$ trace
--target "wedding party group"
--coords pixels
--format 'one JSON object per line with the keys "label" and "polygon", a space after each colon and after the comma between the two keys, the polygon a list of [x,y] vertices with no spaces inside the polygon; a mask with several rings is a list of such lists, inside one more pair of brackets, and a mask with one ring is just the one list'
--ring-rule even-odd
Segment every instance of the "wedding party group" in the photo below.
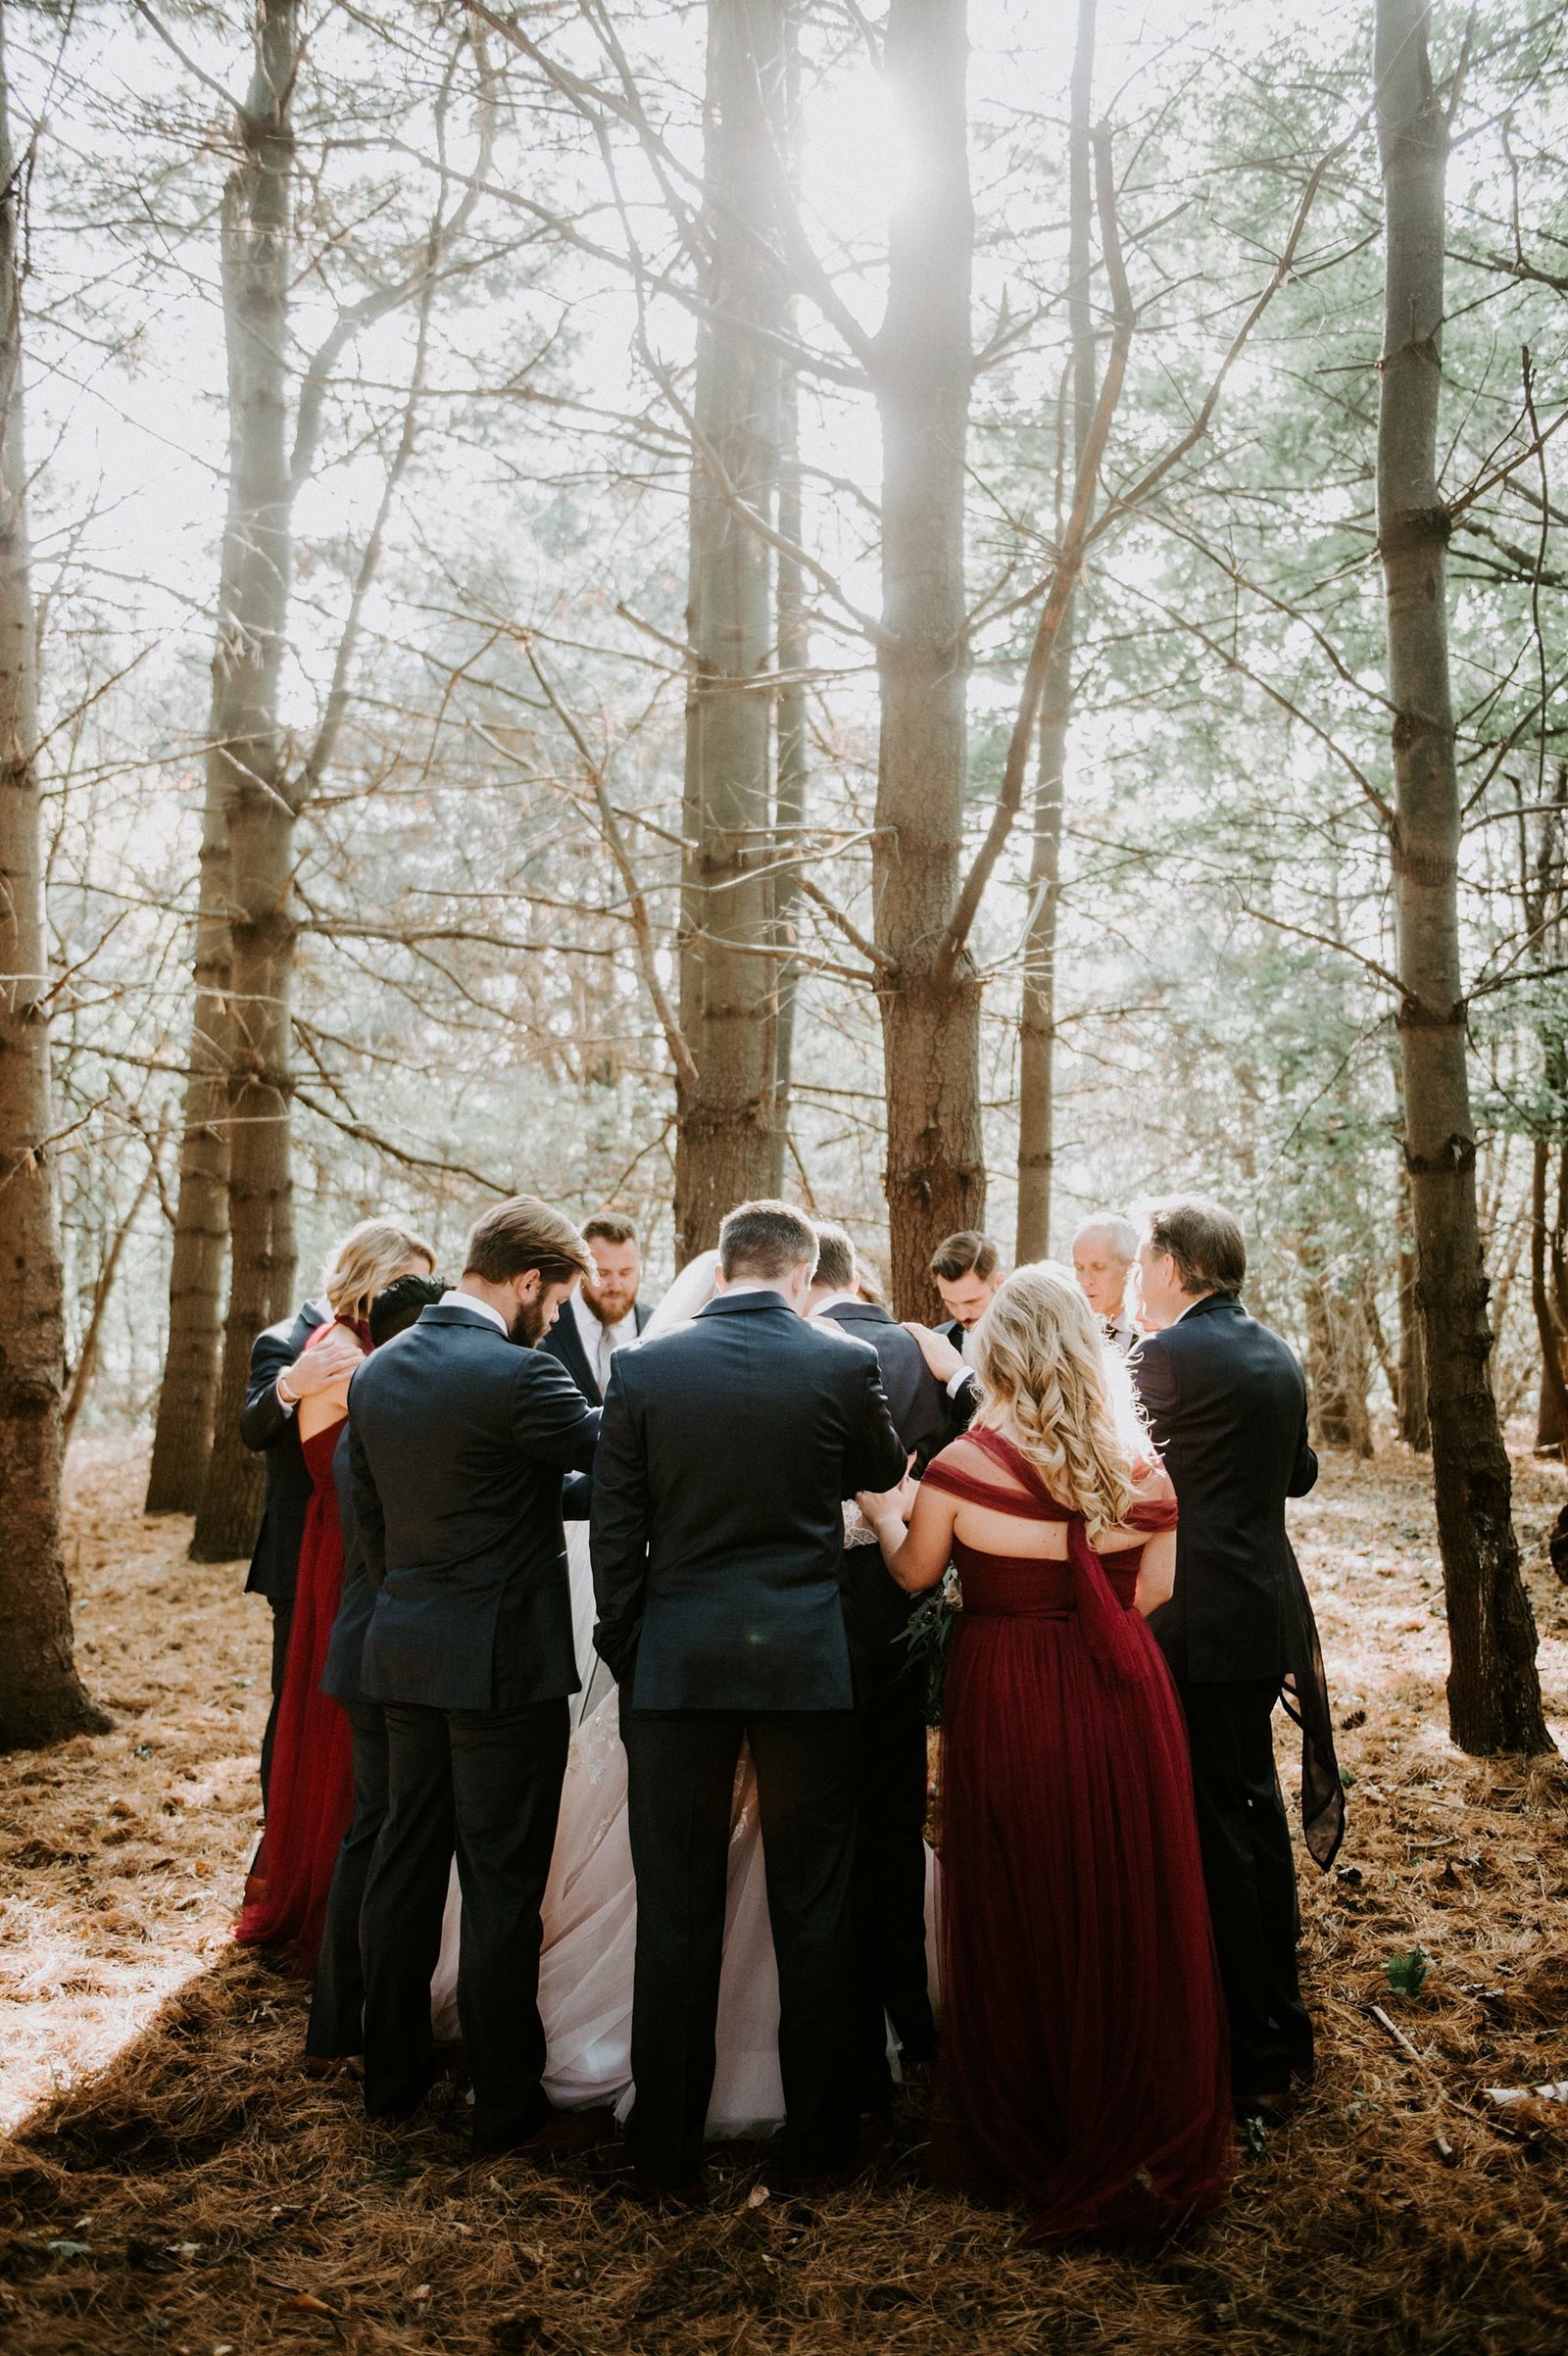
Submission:
{"label": "wedding party group", "polygon": [[236,1935],[313,1973],[306,2067],[357,2075],[372,2121],[411,2119],[444,2071],[466,2076],[475,2152],[586,2157],[608,2193],[701,2206],[710,2142],[761,2133],[790,2186],[844,2181],[896,2098],[920,2106],[933,2182],[1024,2211],[1028,2236],[1168,2232],[1224,2200],[1240,2120],[1280,2118],[1313,2072],[1313,2031],[1298,1983],[1296,1868],[1273,1744],[1278,1702],[1300,1729],[1302,1836],[1323,1868],[1343,1838],[1345,1805],[1312,1610],[1286,1530],[1286,1503],[1315,1482],[1303,1373],[1288,1345],[1244,1309],[1245,1238],[1223,1206],[1191,1197],[1087,1219],[1066,1265],[1004,1267],[983,1234],[950,1236],[931,1260],[946,1324],[896,1322],[849,1233],[773,1200],[739,1204],[650,1314],[634,1222],[612,1210],[576,1224],[526,1194],[483,1211],[448,1283],[428,1243],[398,1219],[366,1219],[331,1252],[318,1298],[256,1341],[242,1434],[266,1459],[265,1507],[248,1585],[273,1612],[273,1701],[261,1755],[265,1823]]}

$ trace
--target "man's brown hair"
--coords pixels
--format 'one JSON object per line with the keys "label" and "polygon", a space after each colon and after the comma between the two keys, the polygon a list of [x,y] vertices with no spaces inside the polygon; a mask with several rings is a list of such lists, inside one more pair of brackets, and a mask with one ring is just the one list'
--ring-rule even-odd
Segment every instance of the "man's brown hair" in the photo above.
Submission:
{"label": "man's brown hair", "polygon": [[836,1293],[854,1290],[857,1280],[857,1259],[853,1240],[843,1227],[834,1223],[820,1222],[815,1225],[817,1252],[813,1282],[818,1285],[831,1287]]}
{"label": "man's brown hair", "polygon": [[499,1285],[536,1268],[546,1284],[557,1284],[592,1272],[591,1256],[583,1237],[570,1221],[532,1195],[517,1195],[485,1211],[469,1230],[463,1272]]}
{"label": "man's brown hair", "polygon": [[743,1275],[770,1283],[787,1277],[800,1265],[815,1266],[817,1236],[808,1217],[781,1200],[766,1199],[743,1203],[730,1211],[721,1224],[718,1244],[720,1266],[727,1281]]}
{"label": "man's brown hair", "polygon": [[998,1268],[1000,1257],[999,1248],[992,1240],[977,1231],[958,1231],[943,1240],[937,1247],[930,1264],[931,1274],[951,1284],[971,1273],[983,1281],[989,1279]]}
{"label": "man's brown hair", "polygon": [[1154,1252],[1172,1258],[1182,1291],[1193,1296],[1214,1293],[1235,1297],[1242,1290],[1247,1268],[1246,1245],[1240,1225],[1229,1211],[1211,1200],[1197,1197],[1172,1198],[1147,1205],[1143,1211],[1147,1237]]}
{"label": "man's brown hair", "polygon": [[639,1246],[640,1240],[636,1223],[627,1213],[607,1209],[596,1212],[583,1223],[581,1233],[585,1243],[597,1238],[611,1243]]}

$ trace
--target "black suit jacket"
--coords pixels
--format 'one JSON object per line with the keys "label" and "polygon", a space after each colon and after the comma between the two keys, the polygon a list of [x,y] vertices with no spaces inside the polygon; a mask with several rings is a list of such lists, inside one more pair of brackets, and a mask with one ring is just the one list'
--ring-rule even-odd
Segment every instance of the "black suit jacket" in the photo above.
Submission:
{"label": "black suit jacket", "polygon": [[[574,1312],[569,1302],[563,1305],[554,1325],[538,1347],[556,1358],[567,1371],[590,1405],[599,1406],[603,1401],[596,1376],[584,1351]],[[639,1301],[633,1312],[637,1334],[642,1334],[651,1313]]]}
{"label": "black suit jacket", "polygon": [[843,1499],[860,1489],[886,1490],[901,1478],[906,1457],[888,1411],[874,1350],[799,1318],[776,1292],[721,1294],[689,1322],[614,1358],[595,1473],[591,1540],[598,1621],[595,1644],[637,1708],[820,1711],[850,1708],[854,1695],[840,1587]]}
{"label": "black suit jacket", "polygon": [[[953,1436],[952,1402],[926,1365],[917,1342],[878,1304],[844,1301],[819,1311],[819,1322],[832,1324],[875,1349],[892,1419],[906,1453],[913,1452],[918,1473]],[[843,1609],[859,1698],[872,1700],[899,1687],[907,1687],[911,1708],[923,1709],[923,1693],[909,1672],[908,1654],[900,1641],[918,1598],[905,1592],[887,1571],[878,1545],[864,1544],[845,1548],[842,1570]]]}
{"label": "black suit jacket", "polygon": [[1174,1327],[1146,1338],[1130,1360],[1133,1379],[1177,1496],[1179,1511],[1174,1594],[1149,1622],[1176,1673],[1196,1684],[1282,1677],[1310,1658],[1313,1643],[1310,1607],[1286,1529],[1285,1500],[1307,1494],[1317,1479],[1317,1459],[1307,1441],[1307,1396],[1301,1368],[1288,1344],[1250,1316],[1236,1299],[1213,1295],[1195,1303]]}
{"label": "black suit jacket", "polygon": [[376,1594],[368,1570],[360,1541],[353,1500],[350,1428],[346,1422],[334,1452],[333,1472],[344,1549],[343,1571],[339,1609],[331,1631],[319,1690],[346,1703],[363,1701],[362,1657]]}
{"label": "black suit jacket", "polygon": [[600,1420],[554,1358],[510,1341],[481,1310],[451,1302],[425,1307],[416,1323],[369,1354],[349,1388],[352,1507],[369,1578],[378,1590],[363,1655],[363,1688],[368,1699],[450,1709],[514,1709],[578,1690],[562,1514],[562,1474],[591,1465]]}
{"label": "black suit jacket", "polygon": [[266,1453],[263,1512],[245,1590],[278,1602],[292,1601],[296,1588],[299,1554],[312,1487],[299,1437],[296,1413],[286,1412],[276,1397],[277,1378],[292,1365],[324,1318],[314,1303],[308,1303],[291,1319],[281,1320],[259,1335],[252,1349],[246,1401],[239,1420],[240,1439],[252,1450]]}

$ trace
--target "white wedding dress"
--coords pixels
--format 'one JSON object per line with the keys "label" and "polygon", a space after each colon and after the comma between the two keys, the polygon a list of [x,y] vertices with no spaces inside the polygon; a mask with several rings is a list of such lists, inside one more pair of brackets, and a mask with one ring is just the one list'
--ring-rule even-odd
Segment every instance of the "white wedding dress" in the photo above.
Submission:
{"label": "white wedding dress", "polygon": [[[618,1730],[618,1694],[593,1651],[594,1603],[586,1523],[566,1525],[574,1638],[583,1686],[565,1772],[556,1845],[542,1912],[544,1937],[538,1996],[548,2048],[544,2087],[553,2104],[568,2109],[610,2104],[623,2117],[632,2102],[630,2058],[636,1898],[628,1832],[626,1760]],[[784,2106],[777,2053],[778,1987],[767,1906],[756,1776],[743,1748],[733,1800],[715,2075],[708,2121],[709,2136],[737,2135],[781,2124]],[[456,1999],[461,1902],[454,1867],[432,1992],[436,2037],[454,2042],[460,2035]],[[687,1265],[647,1324],[645,1341],[689,1318],[712,1297],[715,1254],[709,1252]],[[927,1851],[927,1953],[933,1957],[934,1865]]]}

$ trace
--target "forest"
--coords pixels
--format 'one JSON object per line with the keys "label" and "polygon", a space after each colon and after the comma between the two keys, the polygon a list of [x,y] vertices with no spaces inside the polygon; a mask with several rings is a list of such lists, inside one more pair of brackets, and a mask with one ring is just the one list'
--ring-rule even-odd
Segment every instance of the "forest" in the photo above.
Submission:
{"label": "forest", "polygon": [[[309,1295],[331,1238],[388,1209],[453,1255],[478,1210],[523,1189],[579,1219],[607,1204],[636,1217],[655,1297],[744,1197],[782,1196],[848,1227],[898,1317],[933,1317],[932,1247],[955,1229],[992,1234],[1008,1265],[1061,1257],[1086,1212],[1193,1189],[1229,1205],[1249,1238],[1248,1304],[1300,1353],[1316,1441],[1353,1491],[1391,1466],[1402,1517],[1433,1515],[1434,1685],[1450,1755],[1539,1778],[1567,1731],[1537,1658],[1568,1408],[1568,30],[1559,9],[1422,0],[12,0],[0,10],[0,704],[8,720],[0,812],[0,1747],[27,1753],[108,1732],[117,1704],[72,1651],[72,1478],[132,1464],[124,1516],[195,1583],[249,1551],[262,1469],[237,1437],[253,1339]],[[1548,2346],[1519,2309],[1512,2337],[1396,2335],[1396,2346]]]}

